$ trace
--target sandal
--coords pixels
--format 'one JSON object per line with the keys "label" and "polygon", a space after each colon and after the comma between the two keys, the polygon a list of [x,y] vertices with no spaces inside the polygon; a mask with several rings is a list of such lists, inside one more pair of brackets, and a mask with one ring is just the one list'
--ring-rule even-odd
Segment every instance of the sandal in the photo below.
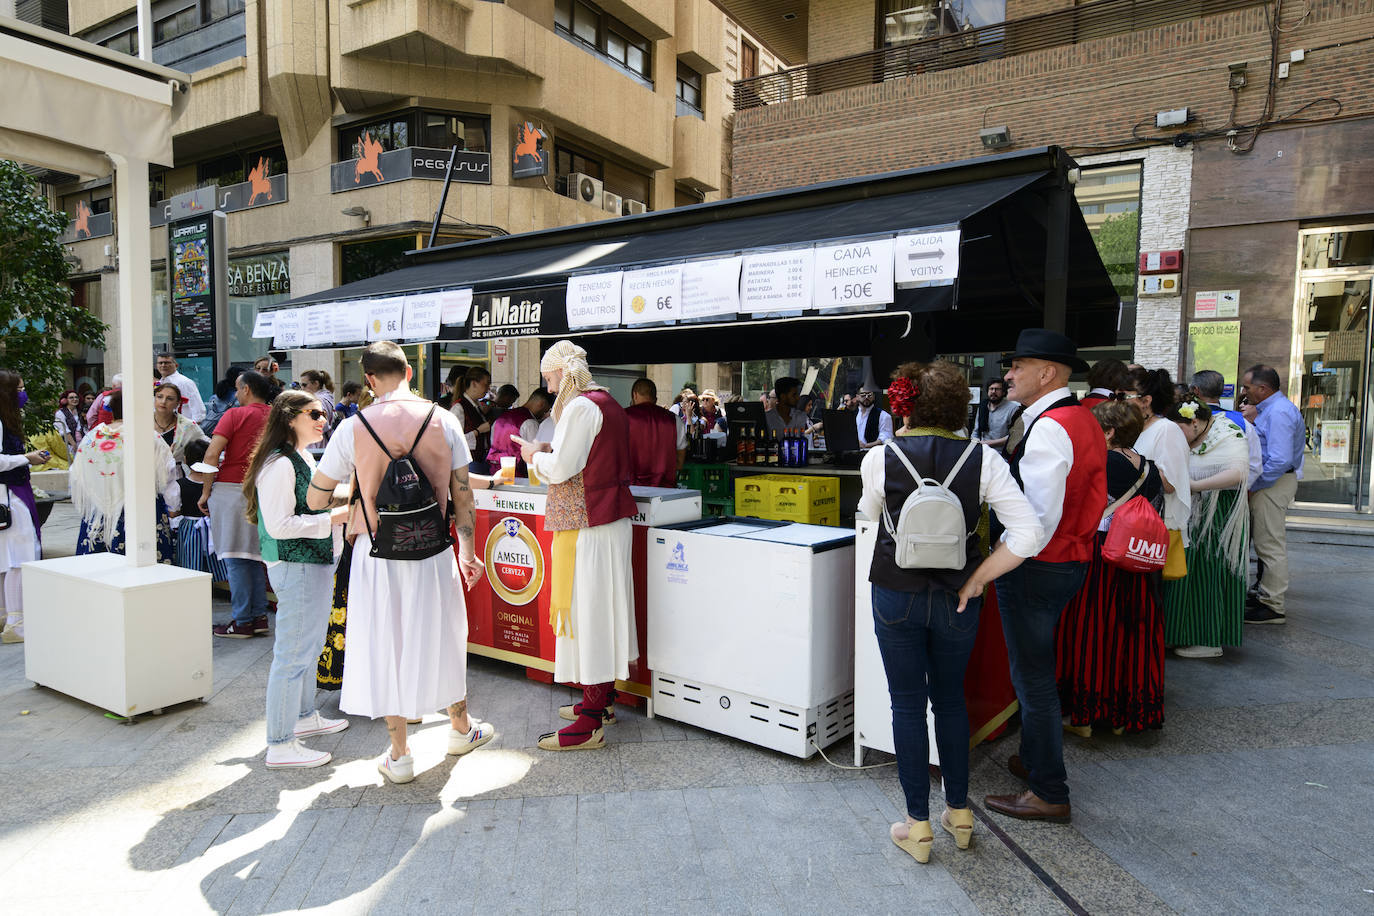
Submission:
{"label": "sandal", "polygon": [[941,817],[941,823],[943,828],[954,837],[958,849],[968,849],[971,842],[974,822],[974,816],[971,808],[951,808],[947,807]]}
{"label": "sandal", "polygon": [[933,841],[933,835],[929,820],[913,821],[909,816],[906,821],[893,824],[890,829],[890,837],[895,844],[906,852],[919,863],[924,864],[929,863]]}

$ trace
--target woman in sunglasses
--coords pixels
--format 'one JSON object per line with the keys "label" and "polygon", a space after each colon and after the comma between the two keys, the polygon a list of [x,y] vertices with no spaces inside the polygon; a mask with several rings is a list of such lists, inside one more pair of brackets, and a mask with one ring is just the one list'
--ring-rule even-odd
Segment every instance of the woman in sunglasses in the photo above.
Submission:
{"label": "woman in sunglasses", "polygon": [[325,719],[316,708],[313,672],[329,621],[335,553],[332,526],[344,523],[347,507],[315,511],[307,507],[307,493],[316,465],[306,446],[321,439],[327,414],[314,394],[288,389],[274,399],[261,437],[250,460],[243,485],[248,521],[257,526],[263,561],[267,564],[278,603],[273,659],[267,683],[267,767],[272,768],[318,767],[330,761],[331,753],[307,748],[300,739],[342,731],[349,726],[347,719]]}

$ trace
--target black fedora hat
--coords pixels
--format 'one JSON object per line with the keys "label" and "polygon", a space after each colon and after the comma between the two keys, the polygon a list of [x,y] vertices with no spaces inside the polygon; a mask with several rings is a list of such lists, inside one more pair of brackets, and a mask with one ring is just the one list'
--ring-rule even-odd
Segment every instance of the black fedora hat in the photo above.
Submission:
{"label": "black fedora hat", "polygon": [[1029,358],[1040,359],[1064,364],[1079,372],[1087,372],[1090,365],[1077,355],[1077,345],[1065,335],[1044,328],[1030,328],[1020,332],[1015,350],[1002,359],[1002,365],[1009,365],[1014,359]]}

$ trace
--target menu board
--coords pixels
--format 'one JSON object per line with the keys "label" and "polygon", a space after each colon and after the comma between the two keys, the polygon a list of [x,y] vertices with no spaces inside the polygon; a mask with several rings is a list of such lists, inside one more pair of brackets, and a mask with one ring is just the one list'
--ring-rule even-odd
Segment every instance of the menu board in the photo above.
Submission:
{"label": "menu board", "polygon": [[798,311],[810,308],[812,304],[812,281],[813,251],[809,249],[745,254],[743,258],[739,309],[741,313],[755,314]]}
{"label": "menu board", "polygon": [[441,324],[441,317],[443,306],[439,296],[435,294],[408,295],[404,301],[402,332],[403,337],[408,340],[431,340],[438,337]]}
{"label": "menu board", "polygon": [[402,332],[404,305],[405,300],[401,296],[367,302],[368,317],[367,322],[367,342],[373,342],[383,340],[395,341],[401,338]]}
{"label": "menu board", "polygon": [[333,345],[356,344],[367,340],[368,303],[355,301],[331,304],[331,336]]}
{"label": "menu board", "polygon": [[622,272],[573,276],[567,281],[566,310],[568,325],[571,330],[605,327],[613,327],[619,324],[621,311]]}
{"label": "menu board", "polygon": [[740,276],[743,257],[735,256],[687,263],[682,266],[681,283],[681,317],[688,320],[716,317],[733,317],[739,311],[740,299]]}
{"label": "menu board", "polygon": [[274,326],[274,347],[278,349],[291,349],[303,346],[303,321],[305,309],[286,309],[277,311]]}
{"label": "menu board", "polygon": [[622,281],[621,304],[621,318],[624,325],[631,326],[674,321],[678,317],[681,297],[681,268],[676,266],[651,268],[624,272]]}
{"label": "menu board", "polygon": [[333,342],[331,306],[327,305],[315,305],[303,309],[303,345],[308,347],[328,345]]}
{"label": "menu board", "polygon": [[815,247],[814,252],[814,305],[821,309],[884,305],[894,300],[894,258],[893,239],[887,238]]}

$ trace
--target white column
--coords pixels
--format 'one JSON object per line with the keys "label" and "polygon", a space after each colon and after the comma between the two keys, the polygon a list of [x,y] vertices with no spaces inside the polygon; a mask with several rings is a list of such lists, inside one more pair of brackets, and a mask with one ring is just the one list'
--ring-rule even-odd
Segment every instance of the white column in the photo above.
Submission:
{"label": "white column", "polygon": [[149,170],[147,162],[112,153],[110,157],[115,167],[115,195],[119,265],[120,360],[123,374],[124,464],[126,552],[128,564],[134,568],[156,565],[156,481],[154,463],[153,400],[151,394],[152,367],[151,262],[150,226],[147,193]]}

